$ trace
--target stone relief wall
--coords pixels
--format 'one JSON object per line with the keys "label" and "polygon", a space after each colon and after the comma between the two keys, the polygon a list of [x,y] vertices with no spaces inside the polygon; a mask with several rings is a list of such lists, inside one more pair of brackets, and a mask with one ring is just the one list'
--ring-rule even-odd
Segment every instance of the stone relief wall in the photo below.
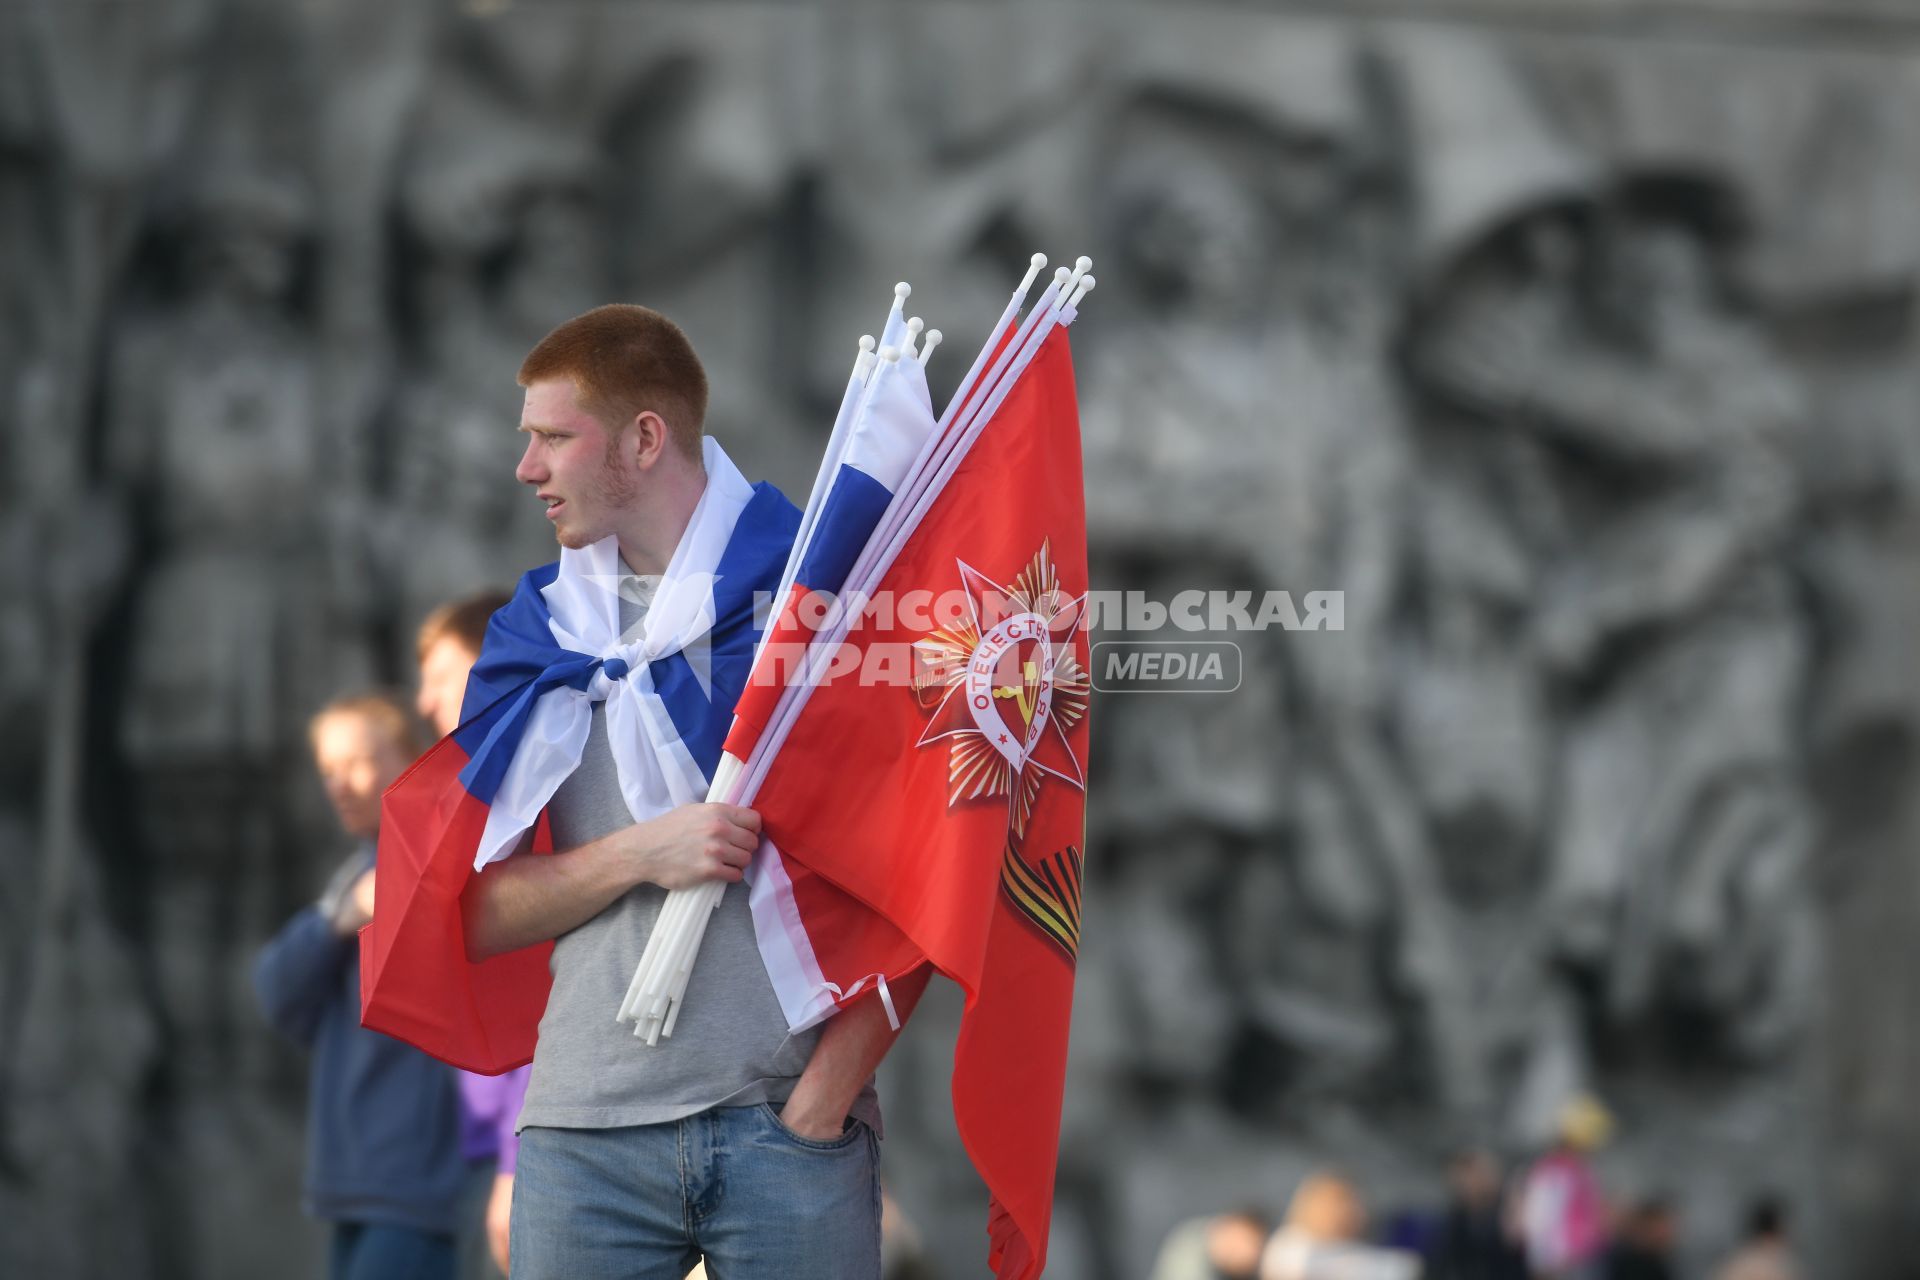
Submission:
{"label": "stone relief wall", "polygon": [[[984,331],[1031,249],[1095,255],[1103,288],[1076,332],[1098,586],[1345,591],[1345,631],[1244,634],[1245,680],[1232,697],[1112,696],[1098,708],[1089,888],[1052,1275],[1131,1279],[1180,1217],[1283,1194],[1318,1161],[1353,1168],[1381,1210],[1432,1200],[1444,1152],[1469,1138],[1526,1151],[1573,1088],[1599,1091],[1622,1122],[1604,1170],[1617,1191],[1676,1191],[1696,1255],[1717,1249],[1749,1191],[1786,1190],[1828,1275],[1911,1274],[1920,1022],[1903,997],[1915,963],[1920,522],[1914,310],[1917,26],[1869,46],[1845,23],[1740,21],[1666,40],[1607,22],[1332,21],[1234,10],[663,8],[176,2],[154,6],[0,5],[0,240],[10,256],[0,325],[8,608],[0,614],[0,850],[0,1192],[7,1270],[142,1277],[268,1275],[320,1238],[296,1213],[302,1070],[252,1010],[247,959],[337,854],[303,758],[304,716],[335,689],[409,677],[411,628],[430,605],[548,557],[546,528],[511,480],[518,358],[554,322],[606,298],[644,299],[685,323],[716,376],[711,428],[792,493],[805,491],[853,345],[901,274],[950,336]],[[944,1071],[956,1008],[932,998],[887,1069],[889,1176],[943,1259],[982,1258],[979,1195],[947,1119]]]}

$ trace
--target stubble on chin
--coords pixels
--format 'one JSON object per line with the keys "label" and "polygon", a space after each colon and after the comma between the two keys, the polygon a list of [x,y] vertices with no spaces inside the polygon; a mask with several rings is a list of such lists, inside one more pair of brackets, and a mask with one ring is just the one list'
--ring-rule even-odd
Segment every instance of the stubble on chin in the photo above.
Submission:
{"label": "stubble on chin", "polygon": [[[637,478],[618,469],[617,437],[609,442],[601,469],[587,483],[592,509],[604,512],[619,512],[631,506],[637,498],[640,487]],[[562,548],[580,550],[589,547],[607,534],[594,535],[575,528],[570,530],[563,521],[555,526],[556,541]]]}

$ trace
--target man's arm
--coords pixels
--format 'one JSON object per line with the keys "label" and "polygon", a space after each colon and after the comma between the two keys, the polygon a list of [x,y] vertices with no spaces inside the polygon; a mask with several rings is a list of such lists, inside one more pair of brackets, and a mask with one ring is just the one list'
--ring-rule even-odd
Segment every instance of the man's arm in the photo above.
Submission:
{"label": "man's arm", "polygon": [[713,802],[684,805],[654,819],[629,826],[576,848],[546,856],[512,856],[471,877],[461,900],[468,958],[475,961],[557,937],[586,922],[640,883],[654,883],[668,889],[688,888],[709,880],[738,882],[758,843],[759,815],[750,809]]}
{"label": "man's arm", "polygon": [[342,971],[353,953],[352,935],[335,927],[334,921],[315,905],[296,914],[259,952],[253,968],[255,992],[271,1026],[303,1048],[310,1047],[329,1002],[338,996]]}
{"label": "man's arm", "polygon": [[[780,1115],[782,1123],[804,1137],[827,1142],[840,1136],[853,1103],[899,1035],[890,1025],[883,1005],[876,992],[844,1008],[827,1022],[813,1053]],[[932,973],[932,965],[924,965],[889,986],[898,1019],[903,1027],[927,986]]]}

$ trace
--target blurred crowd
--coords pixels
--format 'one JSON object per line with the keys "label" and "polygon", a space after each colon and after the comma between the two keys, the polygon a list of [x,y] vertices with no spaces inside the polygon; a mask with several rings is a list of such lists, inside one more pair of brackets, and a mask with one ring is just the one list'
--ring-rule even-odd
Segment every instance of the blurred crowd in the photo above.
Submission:
{"label": "blurred crowd", "polygon": [[[1400,1211],[1375,1219],[1356,1183],[1338,1172],[1318,1171],[1298,1184],[1276,1229],[1262,1206],[1248,1205],[1182,1223],[1169,1234],[1151,1271],[1151,1280],[1679,1280],[1683,1273],[1676,1256],[1683,1224],[1679,1202],[1659,1193],[1619,1203],[1608,1197],[1589,1157],[1610,1135],[1612,1120],[1600,1102],[1582,1094],[1566,1105],[1555,1144],[1510,1172],[1493,1151],[1477,1148],[1461,1150],[1446,1165],[1444,1205]],[[1742,1242],[1702,1280],[1801,1280],[1806,1275],[1789,1244],[1785,1206],[1769,1196],[1750,1206]]]}

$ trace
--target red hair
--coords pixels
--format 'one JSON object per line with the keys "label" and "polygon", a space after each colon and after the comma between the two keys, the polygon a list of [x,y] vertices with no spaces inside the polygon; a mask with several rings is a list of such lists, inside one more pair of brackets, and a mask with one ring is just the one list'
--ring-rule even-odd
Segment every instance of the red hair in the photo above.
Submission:
{"label": "red hair", "polygon": [[708,383],[704,369],[686,335],[675,323],[649,308],[630,304],[605,304],[561,324],[538,343],[523,361],[517,380],[521,386],[561,377],[573,381],[580,405],[615,432],[643,411],[653,411],[666,423],[670,440],[687,456],[697,460],[701,455],[701,437],[708,398]]}

